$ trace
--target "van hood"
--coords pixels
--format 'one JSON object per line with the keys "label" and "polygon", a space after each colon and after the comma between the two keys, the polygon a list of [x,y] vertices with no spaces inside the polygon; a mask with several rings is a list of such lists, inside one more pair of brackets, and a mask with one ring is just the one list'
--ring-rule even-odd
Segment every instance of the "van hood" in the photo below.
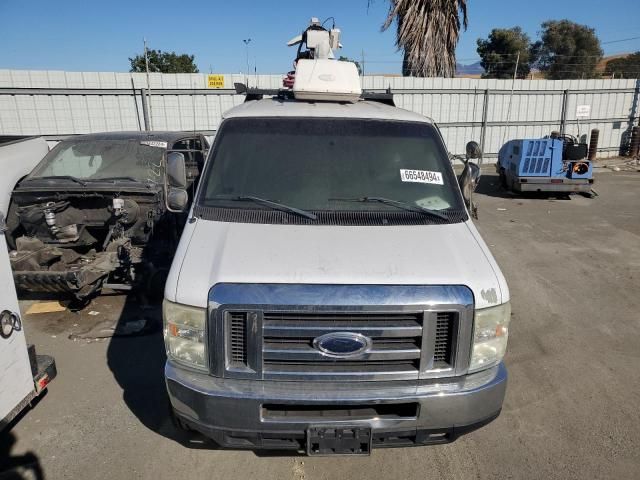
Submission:
{"label": "van hood", "polygon": [[311,226],[228,223],[195,219],[187,223],[177,250],[165,290],[167,300],[206,308],[209,289],[217,283],[346,284],[423,285],[466,285],[474,292],[476,309],[507,302],[509,294],[504,278],[487,247],[471,222],[443,225],[411,226]]}

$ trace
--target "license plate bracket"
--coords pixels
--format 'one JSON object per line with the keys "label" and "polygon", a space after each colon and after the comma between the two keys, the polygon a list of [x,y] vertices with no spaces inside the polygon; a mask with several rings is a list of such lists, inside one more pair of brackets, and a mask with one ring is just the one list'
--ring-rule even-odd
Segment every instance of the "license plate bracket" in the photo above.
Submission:
{"label": "license plate bracket", "polygon": [[307,431],[307,455],[312,456],[353,455],[360,455],[365,456],[371,454],[372,434],[370,427],[354,426],[317,426],[309,427]]}

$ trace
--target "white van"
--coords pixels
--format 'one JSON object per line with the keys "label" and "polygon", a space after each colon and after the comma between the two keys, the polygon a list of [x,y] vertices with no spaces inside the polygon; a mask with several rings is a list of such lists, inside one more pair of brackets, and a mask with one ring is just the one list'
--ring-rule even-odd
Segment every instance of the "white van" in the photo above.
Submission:
{"label": "white van", "polygon": [[[166,284],[164,305],[165,339],[167,349],[166,384],[177,424],[203,433],[225,447],[291,449],[312,454],[368,454],[372,447],[419,445],[448,442],[497,418],[504,399],[507,375],[503,362],[510,316],[509,291],[500,269],[473,224],[440,133],[430,119],[377,101],[340,102],[297,100],[285,95],[247,101],[226,114],[210,153]],[[178,153],[168,160],[169,175],[179,188],[182,160]],[[468,184],[477,169],[466,168],[464,175]],[[477,144],[470,143],[469,157],[478,156]]]}

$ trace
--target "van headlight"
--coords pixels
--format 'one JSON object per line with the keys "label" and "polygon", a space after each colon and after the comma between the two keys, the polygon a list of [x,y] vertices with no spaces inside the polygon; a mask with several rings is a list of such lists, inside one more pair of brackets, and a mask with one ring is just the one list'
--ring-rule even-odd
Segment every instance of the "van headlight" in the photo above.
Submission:
{"label": "van headlight", "polygon": [[207,370],[207,354],[205,329],[206,323],[206,309],[183,305],[163,300],[164,337],[167,355],[171,359],[191,367],[203,370]]}
{"label": "van headlight", "polygon": [[496,307],[475,310],[473,346],[469,372],[479,371],[488,368],[497,364],[501,361],[505,354],[508,340],[508,329],[511,313],[510,303],[506,303]]}

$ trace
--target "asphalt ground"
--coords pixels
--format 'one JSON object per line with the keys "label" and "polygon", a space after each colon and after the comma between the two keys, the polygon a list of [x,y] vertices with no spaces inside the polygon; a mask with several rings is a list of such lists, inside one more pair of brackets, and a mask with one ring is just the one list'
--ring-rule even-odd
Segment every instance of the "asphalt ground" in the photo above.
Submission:
{"label": "asphalt ground", "polygon": [[[476,222],[506,276],[511,289],[513,314],[506,362],[510,377],[504,408],[497,421],[446,446],[374,450],[370,457],[312,458],[219,449],[200,437],[182,435],[170,424],[163,381],[164,349],[160,333],[92,340],[118,322],[159,316],[158,307],[143,308],[134,297],[106,294],[81,311],[25,315],[25,330],[39,352],[55,355],[59,373],[46,396],[0,439],[0,458],[27,465],[0,476],[4,478],[37,478],[40,471],[46,479],[214,478],[311,479],[577,478],[640,478],[640,173],[624,171],[596,175],[597,198],[524,198],[502,193],[493,174],[484,174],[476,196],[480,219]],[[22,301],[23,312],[33,302]]]}

